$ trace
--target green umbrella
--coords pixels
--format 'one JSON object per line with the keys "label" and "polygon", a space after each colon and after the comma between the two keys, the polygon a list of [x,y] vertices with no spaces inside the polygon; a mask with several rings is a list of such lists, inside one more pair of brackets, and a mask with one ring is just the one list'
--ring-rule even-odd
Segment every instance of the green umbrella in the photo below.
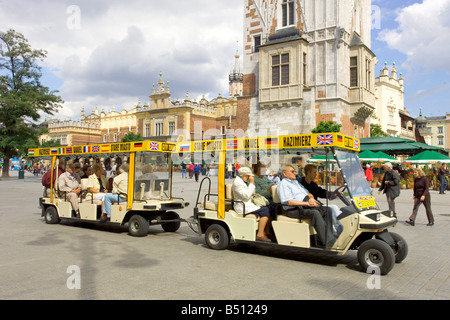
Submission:
{"label": "green umbrella", "polygon": [[434,151],[427,150],[420,153],[405,160],[405,162],[408,162],[418,164],[439,163],[450,163],[450,157],[444,155],[435,151]]}
{"label": "green umbrella", "polygon": [[379,157],[379,161],[384,162],[391,162],[400,163],[401,161],[381,151],[376,152],[376,153]]}
{"label": "green umbrella", "polygon": [[361,161],[368,162],[375,162],[379,161],[379,156],[374,152],[369,150],[365,150],[361,152],[360,152],[358,156]]}
{"label": "green umbrella", "polygon": [[[324,162],[326,161],[326,156],[322,155],[318,155],[313,157],[306,161],[309,163]],[[329,156],[328,159],[329,162],[336,162],[333,156]]]}

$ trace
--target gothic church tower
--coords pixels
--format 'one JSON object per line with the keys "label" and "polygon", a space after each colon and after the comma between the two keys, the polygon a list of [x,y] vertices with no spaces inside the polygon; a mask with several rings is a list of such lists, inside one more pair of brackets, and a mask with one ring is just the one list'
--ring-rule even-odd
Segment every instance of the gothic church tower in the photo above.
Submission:
{"label": "gothic church tower", "polygon": [[370,49],[371,41],[371,0],[244,0],[243,96],[240,104],[249,107],[248,135],[272,135],[309,133],[321,121],[331,120],[342,124],[342,133],[361,138],[369,136],[369,116],[375,108],[375,86],[374,67],[376,63],[376,57]]}

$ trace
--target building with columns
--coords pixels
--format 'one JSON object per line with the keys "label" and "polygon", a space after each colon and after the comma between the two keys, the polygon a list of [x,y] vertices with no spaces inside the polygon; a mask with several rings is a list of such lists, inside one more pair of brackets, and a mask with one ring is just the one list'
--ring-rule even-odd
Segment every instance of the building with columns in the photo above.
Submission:
{"label": "building with columns", "polygon": [[368,137],[370,133],[369,118],[375,108],[375,96],[374,67],[376,63],[375,54],[370,50],[371,42],[371,0],[244,0],[244,36],[243,97],[238,100],[238,104],[249,110],[248,123],[248,135],[269,135],[309,133],[321,121],[332,121],[342,124],[341,133],[357,137]]}

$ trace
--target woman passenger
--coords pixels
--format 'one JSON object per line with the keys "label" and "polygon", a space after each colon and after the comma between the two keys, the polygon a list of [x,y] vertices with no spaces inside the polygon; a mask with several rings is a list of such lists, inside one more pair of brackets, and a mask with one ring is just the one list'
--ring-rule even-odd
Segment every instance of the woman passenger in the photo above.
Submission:
{"label": "woman passenger", "polygon": [[105,176],[103,167],[99,164],[94,164],[93,169],[94,173],[88,177],[87,189],[89,192],[86,197],[86,201],[95,200],[99,200],[103,203],[105,195],[108,193],[108,184]]}
{"label": "woman passenger", "polygon": [[245,206],[245,214],[254,214],[260,217],[257,236],[256,239],[260,241],[270,242],[271,240],[268,236],[270,233],[270,222],[272,219],[271,213],[268,206],[262,207],[256,206],[252,201],[252,197],[255,193],[254,175],[249,167],[241,167],[239,170],[239,174],[234,181],[232,185],[233,197],[235,201],[234,208],[237,213],[242,214],[244,213],[244,204]]}

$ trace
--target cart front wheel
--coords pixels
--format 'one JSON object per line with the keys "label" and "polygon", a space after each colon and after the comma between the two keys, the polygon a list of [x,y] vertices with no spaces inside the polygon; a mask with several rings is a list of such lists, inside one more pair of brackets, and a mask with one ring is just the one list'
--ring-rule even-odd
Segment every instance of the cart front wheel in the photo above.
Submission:
{"label": "cart front wheel", "polygon": [[48,224],[58,224],[60,221],[56,207],[50,206],[45,210],[45,216],[44,214],[45,220],[45,222]]}
{"label": "cart front wheel", "polygon": [[370,267],[371,270],[378,270],[380,275],[385,275],[389,273],[392,269],[394,265],[395,261],[395,256],[393,251],[391,247],[385,242],[381,240],[377,239],[370,239],[363,242],[358,250],[358,254],[357,254],[359,263],[364,271],[368,272]]}

